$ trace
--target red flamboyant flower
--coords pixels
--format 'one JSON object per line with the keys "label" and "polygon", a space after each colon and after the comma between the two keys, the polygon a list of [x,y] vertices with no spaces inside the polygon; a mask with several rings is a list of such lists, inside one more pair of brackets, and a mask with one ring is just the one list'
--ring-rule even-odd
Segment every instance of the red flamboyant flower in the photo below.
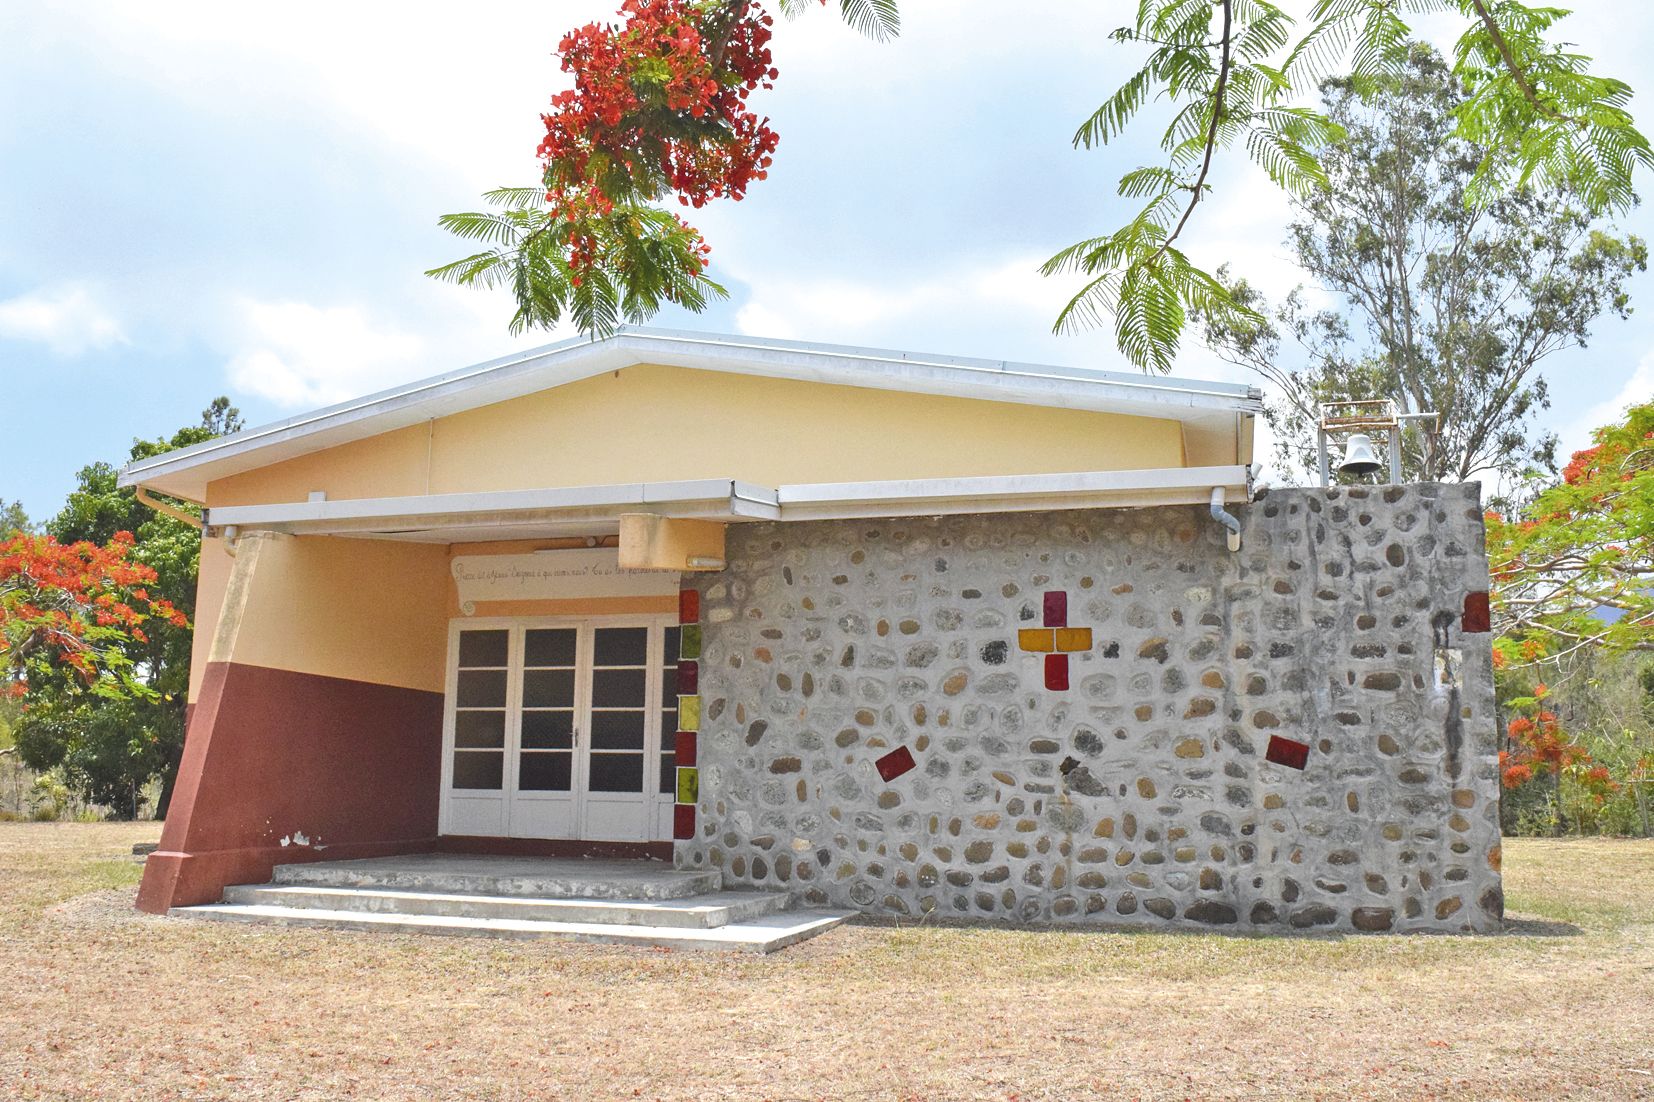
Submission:
{"label": "red flamboyant flower", "polygon": [[[742,199],[751,182],[765,178],[780,137],[747,106],[751,92],[771,88],[777,75],[768,46],[773,19],[756,0],[743,0],[709,8],[692,0],[624,0],[620,25],[590,24],[570,32],[559,44],[562,68],[574,77],[574,88],[553,95],[538,153],[545,165],[546,198],[555,217],[571,224],[567,261],[577,271],[595,264],[596,238],[577,227],[612,214],[617,203],[638,198],[649,201],[674,193],[682,204],[698,208],[716,198]],[[710,247],[700,241],[701,270]]]}
{"label": "red flamboyant flower", "polygon": [[26,693],[29,672],[43,672],[56,662],[73,670],[89,685],[104,673],[121,673],[127,664],[120,645],[130,637],[142,639],[141,624],[155,617],[184,628],[189,619],[168,601],[151,597],[146,586],[156,581],[156,571],[129,558],[136,540],[129,532],[117,532],[106,547],[83,541],[65,545],[48,536],[19,534],[0,544],[0,676],[5,682],[4,693],[18,698]]}
{"label": "red flamboyant flower", "polygon": [[1536,686],[1532,700],[1527,703],[1533,710],[1531,715],[1518,714],[1507,723],[1507,734],[1513,749],[1499,753],[1502,782],[1506,788],[1518,787],[1537,775],[1560,774],[1572,767],[1590,762],[1591,756],[1587,750],[1567,736],[1556,713],[1544,707],[1542,703],[1549,695],[1548,687],[1542,683]]}

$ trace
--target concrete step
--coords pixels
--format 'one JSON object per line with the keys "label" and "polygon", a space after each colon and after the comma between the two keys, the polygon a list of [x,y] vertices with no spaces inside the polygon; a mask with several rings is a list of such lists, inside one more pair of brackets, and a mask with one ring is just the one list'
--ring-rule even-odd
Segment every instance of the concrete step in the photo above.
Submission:
{"label": "concrete step", "polygon": [[275,884],[348,889],[381,889],[451,894],[587,900],[655,900],[678,899],[715,892],[722,887],[718,871],[680,871],[663,862],[628,860],[572,860],[433,854],[340,861],[285,864],[275,867]]}
{"label": "concrete step", "polygon": [[384,931],[509,938],[552,938],[675,949],[704,949],[768,953],[795,944],[838,925],[851,916],[850,912],[812,910],[784,912],[760,916],[712,928],[672,927],[416,914],[383,913],[258,904],[223,903],[172,909],[171,915],[199,921],[243,922],[367,931]]}
{"label": "concrete step", "polygon": [[573,899],[415,891],[402,889],[324,887],[301,884],[235,885],[225,889],[223,903],[340,912],[492,919],[512,919],[589,924],[711,929],[785,911],[791,902],[785,892],[721,891],[679,899],[649,900]]}

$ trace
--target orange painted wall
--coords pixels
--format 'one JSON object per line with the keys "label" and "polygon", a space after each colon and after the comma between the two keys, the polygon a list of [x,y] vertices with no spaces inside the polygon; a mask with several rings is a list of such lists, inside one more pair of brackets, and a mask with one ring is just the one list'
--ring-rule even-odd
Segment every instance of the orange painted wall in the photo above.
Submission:
{"label": "orange painted wall", "polygon": [[242,538],[236,559],[245,555],[253,540],[260,540],[243,604],[229,611],[236,616],[233,633],[222,631],[226,606],[223,597],[235,563],[218,542],[204,554],[192,660],[192,700],[199,692],[207,661],[221,661],[435,692],[443,688],[450,579],[447,547],[386,541],[252,535]]}
{"label": "orange painted wall", "polygon": [[[214,653],[231,572],[236,561],[217,538],[203,544],[189,697],[198,699],[209,659],[250,665],[439,692],[444,682],[448,619],[462,617],[450,566],[455,555],[524,554],[545,546],[539,541],[458,544],[453,546],[330,537],[253,537],[242,540],[261,539],[249,589],[227,653]],[[676,596],[588,598],[479,602],[473,616],[584,616],[675,612]]]}

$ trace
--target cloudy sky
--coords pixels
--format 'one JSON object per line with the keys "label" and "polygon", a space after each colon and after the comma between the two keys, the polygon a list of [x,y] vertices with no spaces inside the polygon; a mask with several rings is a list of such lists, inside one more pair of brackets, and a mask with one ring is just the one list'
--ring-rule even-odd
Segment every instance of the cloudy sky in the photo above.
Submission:
{"label": "cloudy sky", "polygon": [[[482,189],[533,182],[539,111],[562,78],[550,53],[566,28],[612,14],[615,0],[469,4],[294,2],[273,6],[175,2],[50,5],[0,0],[0,499],[20,499],[35,517],[54,513],[82,463],[123,457],[134,436],[159,436],[193,420],[214,395],[229,394],[253,424],[567,335],[508,336],[509,302],[426,280],[422,270],[463,254],[434,224],[438,213],[473,208]],[[857,37],[825,10],[780,27],[773,46],[783,79],[761,105],[783,137],[775,172],[744,201],[698,212],[731,300],[704,315],[662,314],[656,325],[1113,368],[1123,367],[1107,333],[1055,338],[1049,331],[1064,290],[1035,272],[1043,257],[1118,220],[1113,181],[1146,156],[1141,146],[1077,153],[1068,143],[1075,126],[1132,69],[1130,52],[1106,39],[1132,5],[1051,0],[905,0],[903,37],[882,46]],[[1571,447],[1626,403],[1654,393],[1654,277],[1634,284],[1635,319],[1601,322],[1590,348],[1553,361],[1556,401],[1548,421]],[[1257,174],[1225,167],[1195,229],[1197,259],[1227,261],[1277,295],[1299,281],[1282,247],[1287,206]],[[1605,0],[1578,0],[1568,34],[1608,72],[1647,87],[1654,14]],[[1188,348],[1177,374],[1239,377],[1196,347]],[[1623,228],[1654,237],[1654,216],[1639,210]]]}

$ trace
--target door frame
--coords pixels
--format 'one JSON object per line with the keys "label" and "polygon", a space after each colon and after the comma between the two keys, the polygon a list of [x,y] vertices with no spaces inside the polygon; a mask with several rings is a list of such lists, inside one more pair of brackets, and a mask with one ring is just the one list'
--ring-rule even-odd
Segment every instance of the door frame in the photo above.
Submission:
{"label": "door frame", "polygon": [[[499,617],[456,617],[449,620],[444,682],[442,753],[438,798],[438,836],[456,836],[452,829],[453,772],[460,634],[464,631],[508,630],[505,742],[500,795],[500,837],[546,838],[541,834],[516,835],[511,820],[520,761],[525,632],[542,628],[577,628],[575,680],[575,719],[577,730],[571,765],[571,829],[566,837],[550,840],[648,843],[669,841],[672,795],[659,791],[664,749],[673,733],[665,729],[666,696],[664,640],[668,629],[680,623],[677,614],[663,612]],[[651,628],[647,643],[643,777],[640,798],[644,837],[619,839],[591,836],[586,814],[591,742],[591,677],[596,629],[642,627]],[[621,794],[600,794],[595,803],[625,803],[611,798]]]}

